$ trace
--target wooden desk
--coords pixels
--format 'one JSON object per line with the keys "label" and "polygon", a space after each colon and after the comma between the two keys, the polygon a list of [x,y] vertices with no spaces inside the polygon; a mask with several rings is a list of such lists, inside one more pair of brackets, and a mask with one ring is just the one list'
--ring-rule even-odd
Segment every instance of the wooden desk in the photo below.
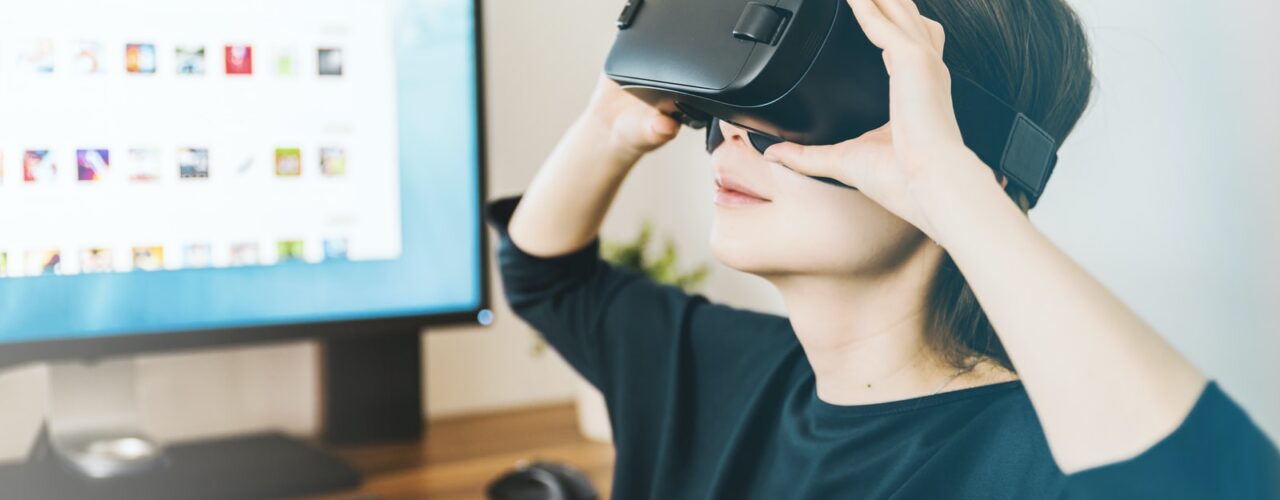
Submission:
{"label": "wooden desk", "polygon": [[541,459],[568,463],[586,472],[606,499],[609,495],[614,457],[613,446],[588,441],[577,432],[575,406],[568,404],[507,412],[432,421],[428,428],[428,437],[423,442],[338,449],[333,450],[365,474],[365,485],[359,490],[326,497],[336,499],[399,498],[429,498],[435,500],[485,499],[485,489],[489,483],[520,460]]}

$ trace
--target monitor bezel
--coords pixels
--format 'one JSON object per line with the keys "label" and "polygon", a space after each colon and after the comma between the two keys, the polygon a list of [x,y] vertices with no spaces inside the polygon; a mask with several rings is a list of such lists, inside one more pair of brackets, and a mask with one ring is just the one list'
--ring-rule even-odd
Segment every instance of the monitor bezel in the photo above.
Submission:
{"label": "monitor bezel", "polygon": [[0,343],[0,370],[27,363],[55,361],[77,361],[92,362],[102,359],[143,354],[253,345],[312,339],[390,334],[402,334],[435,326],[458,325],[485,325],[479,318],[482,312],[491,311],[489,251],[489,234],[484,222],[483,209],[487,196],[487,136],[482,1],[471,0],[472,7],[475,96],[477,202],[474,207],[479,238],[479,301],[473,309],[427,314],[348,320],[308,322],[277,325],[260,325],[230,328],[202,329],[125,335]]}

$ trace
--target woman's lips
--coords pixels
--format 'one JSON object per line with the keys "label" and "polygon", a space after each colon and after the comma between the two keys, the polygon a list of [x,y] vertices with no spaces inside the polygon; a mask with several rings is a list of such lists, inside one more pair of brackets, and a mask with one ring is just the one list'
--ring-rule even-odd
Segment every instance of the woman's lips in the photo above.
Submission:
{"label": "woman's lips", "polygon": [[714,201],[717,205],[726,206],[738,206],[764,204],[772,201],[756,193],[748,188],[728,177],[720,176],[716,180],[717,189]]}

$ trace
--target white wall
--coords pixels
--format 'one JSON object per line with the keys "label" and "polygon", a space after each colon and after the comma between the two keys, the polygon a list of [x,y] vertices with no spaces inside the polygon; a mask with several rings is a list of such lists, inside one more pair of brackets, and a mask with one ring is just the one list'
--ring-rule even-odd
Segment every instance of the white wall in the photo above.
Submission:
{"label": "white wall", "polygon": [[1158,0],[1075,0],[1094,42],[1098,89],[1092,109],[1062,152],[1062,161],[1033,220],[1240,401],[1273,437],[1280,437],[1280,399],[1273,383],[1280,379],[1280,201],[1280,61],[1275,52],[1280,40],[1272,20],[1280,11],[1279,3],[1248,0],[1205,2]]}
{"label": "white wall", "polygon": [[[1033,220],[1222,383],[1275,436],[1280,436],[1280,401],[1269,384],[1279,379],[1280,269],[1280,161],[1280,96],[1280,69],[1272,49],[1280,45],[1280,36],[1266,24],[1280,13],[1280,3],[1243,0],[1200,3],[1183,0],[1076,0],[1094,39],[1100,90],[1092,110],[1063,152],[1063,161]],[[495,195],[520,192],[584,102],[607,51],[620,2],[577,0],[489,0],[486,5],[490,143],[490,192]],[[306,342],[279,346],[146,357],[140,385],[147,424],[159,436],[176,439],[277,427],[304,434],[317,426],[315,348]],[[533,334],[499,304],[497,322],[488,329],[456,328],[432,332],[427,338],[427,403],[432,417],[572,398],[574,376],[554,354],[532,357]],[[698,132],[685,135],[637,167],[605,227],[605,237],[630,237],[645,217],[675,237],[690,262],[708,261],[710,175]],[[46,398],[41,366],[0,374],[0,459],[20,457],[36,431]],[[778,296],[762,281],[717,267],[706,292],[716,300],[779,312]]]}

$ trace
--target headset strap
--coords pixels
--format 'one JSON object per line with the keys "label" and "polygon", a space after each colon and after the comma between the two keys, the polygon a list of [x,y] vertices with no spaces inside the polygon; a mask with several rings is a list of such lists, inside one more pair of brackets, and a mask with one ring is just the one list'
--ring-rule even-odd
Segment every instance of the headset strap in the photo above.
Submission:
{"label": "headset strap", "polygon": [[1030,119],[974,82],[964,77],[953,76],[953,99],[957,119],[966,145],[977,154],[982,161],[1009,180],[1010,186],[1026,194],[1031,206],[1035,206],[1043,192],[1058,160],[1056,140]]}

